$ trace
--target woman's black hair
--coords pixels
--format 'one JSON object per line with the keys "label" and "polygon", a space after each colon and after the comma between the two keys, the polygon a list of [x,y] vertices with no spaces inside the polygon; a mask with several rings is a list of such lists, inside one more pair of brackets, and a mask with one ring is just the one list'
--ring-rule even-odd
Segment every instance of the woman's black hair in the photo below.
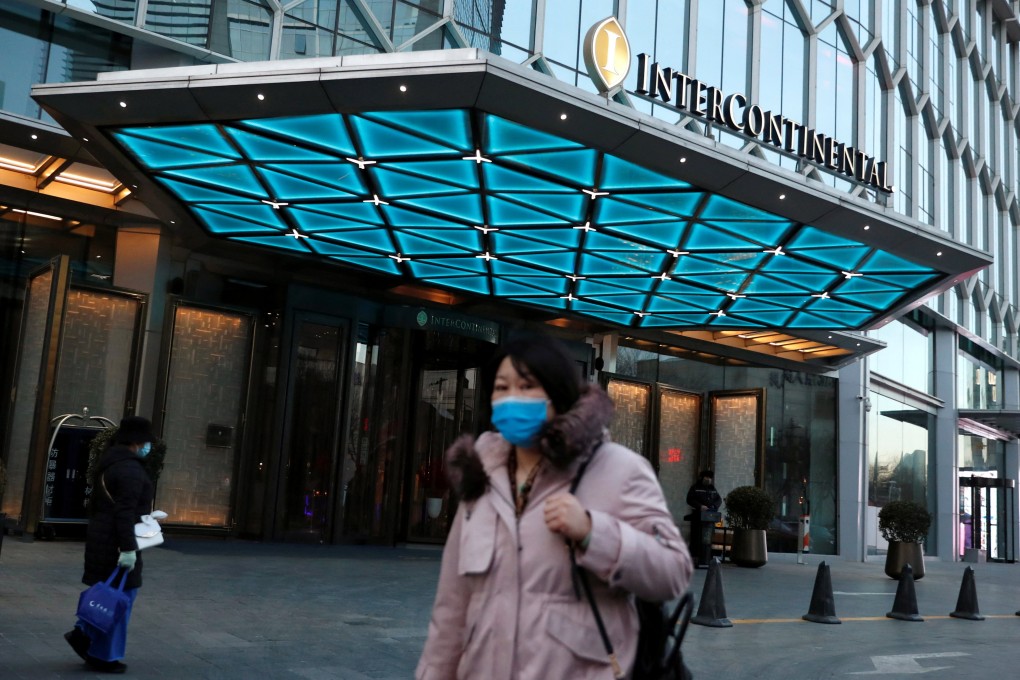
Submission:
{"label": "woman's black hair", "polygon": [[509,357],[515,369],[522,375],[529,375],[539,382],[549,397],[557,414],[567,413],[581,395],[581,379],[577,363],[565,346],[558,340],[548,335],[531,331],[516,331],[511,333],[482,372],[481,385],[486,395],[491,397],[498,368],[504,358]]}

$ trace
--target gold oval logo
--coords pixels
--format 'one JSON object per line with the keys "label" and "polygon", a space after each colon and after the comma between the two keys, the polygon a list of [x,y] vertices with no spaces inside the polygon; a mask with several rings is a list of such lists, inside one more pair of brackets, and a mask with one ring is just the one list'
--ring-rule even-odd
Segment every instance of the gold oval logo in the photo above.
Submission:
{"label": "gold oval logo", "polygon": [[630,50],[629,43],[622,27],[616,18],[611,16],[593,25],[587,32],[583,45],[583,55],[588,74],[600,92],[605,94],[623,82],[630,68]]}

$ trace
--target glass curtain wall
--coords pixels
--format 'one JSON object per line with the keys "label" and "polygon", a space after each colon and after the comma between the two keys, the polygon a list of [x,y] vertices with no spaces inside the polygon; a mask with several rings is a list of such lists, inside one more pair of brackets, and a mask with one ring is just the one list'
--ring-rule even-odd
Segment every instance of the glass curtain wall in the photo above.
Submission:
{"label": "glass curtain wall", "polygon": [[0,7],[0,43],[4,48],[4,62],[0,70],[0,110],[55,125],[55,121],[29,96],[34,84],[93,80],[102,72],[129,69],[132,44],[130,37],[86,24],[70,18],[18,3],[3,3]]}
{"label": "glass curtain wall", "polygon": [[836,531],[837,485],[837,446],[836,405],[837,381],[833,378],[777,369],[730,365],[722,358],[700,360],[641,348],[620,346],[617,357],[616,374],[673,387],[689,392],[706,394],[713,391],[756,389],[764,389],[764,487],[776,501],[777,515],[772,526],[770,550],[792,552],[796,550],[797,525],[800,514],[810,511],[812,553],[836,554],[838,542]]}
{"label": "glass curtain wall", "polygon": [[935,387],[933,374],[934,358],[934,334],[917,322],[923,322],[919,314],[908,315],[917,321],[910,323],[895,321],[875,331],[868,332],[870,336],[887,343],[887,347],[873,354],[868,356],[868,368],[872,372],[923,393],[934,394]]}
{"label": "glass curtain wall", "polygon": [[1002,408],[1001,378],[1003,373],[1002,361],[968,339],[961,337],[957,357],[957,403],[959,408],[968,409],[993,409]]}
{"label": "glass curtain wall", "polygon": [[[902,402],[874,391],[870,391],[866,407],[868,411],[866,447],[868,478],[868,503],[865,525],[865,540],[867,555],[883,555],[889,546],[878,531],[878,513],[888,502],[900,500],[916,502],[930,508],[932,504],[929,486],[929,466],[933,459],[928,460],[934,435],[934,413]],[[936,530],[937,517],[932,525],[931,532]]]}

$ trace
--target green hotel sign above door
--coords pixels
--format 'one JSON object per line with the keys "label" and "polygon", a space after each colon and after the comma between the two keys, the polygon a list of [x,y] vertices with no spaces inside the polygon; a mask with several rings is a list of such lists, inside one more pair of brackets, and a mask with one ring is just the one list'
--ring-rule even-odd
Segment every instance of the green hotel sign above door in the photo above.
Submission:
{"label": "green hotel sign above door", "polygon": [[472,338],[495,344],[500,340],[500,325],[495,322],[448,311],[422,307],[390,307],[386,309],[384,319],[387,324],[399,327],[453,334]]}

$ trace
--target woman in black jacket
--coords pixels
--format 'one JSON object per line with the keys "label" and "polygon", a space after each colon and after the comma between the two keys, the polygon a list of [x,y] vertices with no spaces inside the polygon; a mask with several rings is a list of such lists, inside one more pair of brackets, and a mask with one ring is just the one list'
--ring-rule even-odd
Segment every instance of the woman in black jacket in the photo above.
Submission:
{"label": "woman in black jacket", "polygon": [[[153,484],[141,461],[150,452],[152,440],[151,423],[145,418],[134,416],[123,419],[109,447],[99,460],[91,496],[92,515],[87,529],[83,583],[90,585],[106,580],[115,569],[127,569],[125,589],[132,606],[142,581],[142,562],[135,539],[134,526],[144,514],[151,513],[153,498]],[[126,640],[126,632],[131,610],[129,605],[125,617],[107,634],[79,619],[74,629],[64,636],[73,649],[92,668],[101,672],[122,673],[127,669],[122,661]]]}

